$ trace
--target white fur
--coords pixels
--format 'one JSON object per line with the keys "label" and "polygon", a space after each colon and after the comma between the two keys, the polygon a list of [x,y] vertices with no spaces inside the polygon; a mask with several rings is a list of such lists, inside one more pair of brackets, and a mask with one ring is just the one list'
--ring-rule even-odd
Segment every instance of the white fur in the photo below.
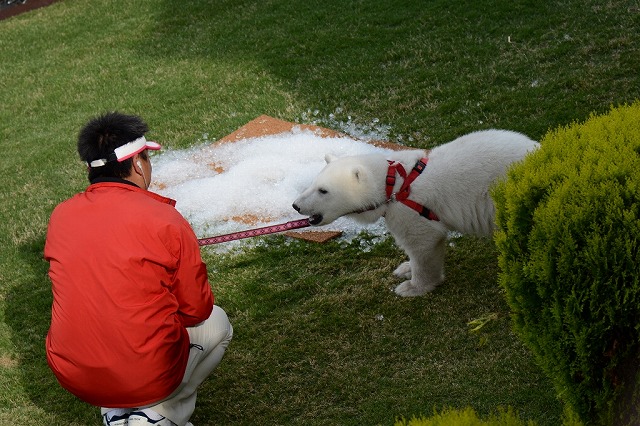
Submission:
{"label": "white fur", "polygon": [[[468,134],[432,150],[428,155],[429,161],[424,171],[412,184],[409,198],[429,208],[439,217],[439,221],[428,220],[407,206],[398,202],[386,202],[385,181],[389,160],[400,162],[408,173],[419,159],[427,155],[426,151],[416,150],[397,151],[388,157],[375,154],[336,158],[327,154],[327,164],[314,181],[298,198],[292,206],[301,213],[311,217],[315,225],[327,224],[344,215],[350,215],[360,222],[374,222],[383,216],[398,245],[408,254],[409,261],[401,264],[393,273],[405,281],[394,289],[398,295],[407,297],[422,295],[435,289],[444,279],[444,261],[447,232],[451,230],[473,235],[490,235],[494,227],[494,207],[489,191],[493,182],[504,175],[509,165],[524,158],[527,153],[537,148],[538,143],[519,133],[502,130],[486,130]],[[403,180],[398,175],[394,191],[398,190]],[[360,213],[364,209],[375,209]]]}

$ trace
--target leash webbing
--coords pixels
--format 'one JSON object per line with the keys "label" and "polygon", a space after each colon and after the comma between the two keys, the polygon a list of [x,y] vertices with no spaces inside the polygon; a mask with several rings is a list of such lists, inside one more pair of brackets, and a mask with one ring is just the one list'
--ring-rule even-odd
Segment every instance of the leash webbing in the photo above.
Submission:
{"label": "leash webbing", "polygon": [[302,228],[310,226],[309,218],[291,221],[281,224],[273,225],[255,229],[243,231],[217,236],[206,238],[198,239],[199,246],[209,245],[232,241],[246,238],[264,235],[295,229]]}
{"label": "leash webbing", "polygon": [[[410,185],[424,170],[428,162],[428,158],[421,158],[408,175],[400,163],[389,161],[389,168],[387,174],[386,181],[387,201],[391,200],[400,202],[415,210],[422,216],[430,220],[438,221],[440,219],[428,208],[408,199],[410,192]],[[307,227],[311,226],[309,218],[305,218],[280,224],[217,236],[206,238],[198,239],[199,246],[210,245],[285,231]],[[392,194],[397,172],[404,180],[398,193]]]}

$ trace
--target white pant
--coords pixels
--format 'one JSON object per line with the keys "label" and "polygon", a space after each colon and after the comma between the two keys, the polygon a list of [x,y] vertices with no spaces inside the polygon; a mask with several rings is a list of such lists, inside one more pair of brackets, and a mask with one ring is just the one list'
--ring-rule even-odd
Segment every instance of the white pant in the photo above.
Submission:
{"label": "white pant", "polygon": [[[180,426],[185,426],[195,409],[198,386],[202,383],[219,364],[233,335],[233,329],[224,310],[215,304],[213,310],[208,319],[196,326],[187,328],[191,345],[188,363],[181,383],[175,391],[165,399],[157,403],[142,408],[150,408]],[[109,408],[101,408],[103,415]]]}

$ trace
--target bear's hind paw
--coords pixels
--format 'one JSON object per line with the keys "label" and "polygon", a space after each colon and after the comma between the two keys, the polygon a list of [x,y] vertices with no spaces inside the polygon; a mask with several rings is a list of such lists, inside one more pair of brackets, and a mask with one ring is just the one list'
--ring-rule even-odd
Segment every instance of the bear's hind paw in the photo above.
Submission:
{"label": "bear's hind paw", "polygon": [[410,281],[406,281],[396,287],[394,291],[398,295],[402,297],[412,297],[421,296],[425,294],[434,290],[436,286],[430,285],[418,285]]}
{"label": "bear's hind paw", "polygon": [[411,273],[410,262],[406,261],[401,264],[394,270],[393,275],[399,278],[401,278],[409,280],[411,279]]}

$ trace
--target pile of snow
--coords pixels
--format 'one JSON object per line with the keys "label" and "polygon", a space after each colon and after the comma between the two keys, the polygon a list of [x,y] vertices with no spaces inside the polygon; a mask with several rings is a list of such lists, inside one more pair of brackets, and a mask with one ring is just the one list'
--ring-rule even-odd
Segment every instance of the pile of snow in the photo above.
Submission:
{"label": "pile of snow", "polygon": [[[165,150],[153,156],[153,183],[150,190],[178,201],[176,207],[191,224],[200,239],[304,218],[290,206],[299,194],[310,185],[314,178],[325,165],[324,156],[328,153],[340,156],[380,152],[385,154],[391,151],[348,137],[325,138],[319,136],[310,131],[295,127],[291,132],[241,140],[236,142],[214,143],[210,142],[184,150]],[[382,220],[372,225],[363,225],[345,217],[323,227],[307,228],[313,230],[335,230],[343,232],[343,238],[348,240],[364,230],[373,235],[383,236],[386,231]],[[212,247],[223,250],[231,247],[234,243],[224,243]]]}

